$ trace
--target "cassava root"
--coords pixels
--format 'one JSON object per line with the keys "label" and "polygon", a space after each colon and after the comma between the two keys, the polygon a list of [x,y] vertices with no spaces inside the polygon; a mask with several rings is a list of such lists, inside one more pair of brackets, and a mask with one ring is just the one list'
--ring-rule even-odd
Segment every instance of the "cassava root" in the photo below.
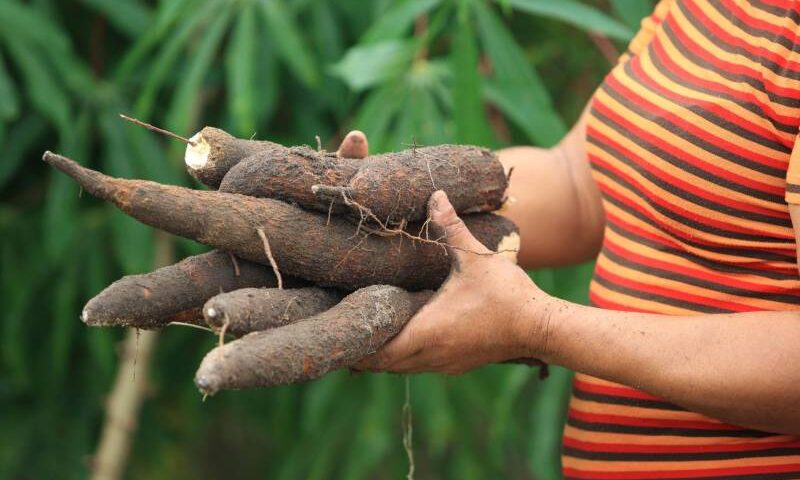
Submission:
{"label": "cassava root", "polygon": [[212,127],[204,127],[201,131],[190,138],[185,153],[185,162],[189,173],[202,183],[214,189],[218,188],[224,176],[231,168],[243,159],[249,156],[260,152],[270,155],[276,155],[285,150],[284,146],[267,141],[239,139],[220,129]]}
{"label": "cassava root", "polygon": [[[411,290],[436,289],[449,274],[450,261],[440,241],[410,238],[411,234],[385,235],[381,232],[363,233],[347,220],[309,211],[275,200],[222,192],[200,191],[139,180],[116,179],[79,165],[65,157],[47,151],[43,157],[45,161],[74,178],[88,193],[113,203],[129,215],[146,224],[265,265],[269,264],[258,230],[263,230],[271,246],[272,255],[280,272],[311,281],[320,286],[330,286],[350,290],[370,285],[391,284]],[[504,251],[514,258],[520,241],[513,222],[492,214],[476,214],[463,217],[466,225],[479,241],[492,251]],[[409,225],[405,231],[415,234],[424,230],[420,225]]]}
{"label": "cassava root", "polygon": [[341,300],[341,296],[332,290],[313,287],[292,289],[262,288],[245,288],[217,295],[208,300],[203,308],[203,314],[208,325],[213,328],[220,329],[224,327],[226,332],[237,337],[253,332],[279,327],[322,313],[335,305]]}
{"label": "cassava root", "polygon": [[232,167],[220,184],[219,191],[279,199],[322,212],[349,213],[358,219],[366,208],[385,224],[397,224],[423,221],[427,215],[427,200],[435,190],[444,190],[458,213],[470,213],[498,210],[503,203],[508,182],[503,166],[490,150],[471,146],[449,145],[414,148],[399,152],[368,156],[362,160],[342,158],[305,147],[295,147],[258,152]]}
{"label": "cassava root", "polygon": [[357,361],[374,352],[395,335],[431,296],[431,292],[408,292],[399,288],[385,285],[373,285],[359,290],[347,296],[336,306],[311,318],[274,329],[251,333],[212,350],[204,358],[195,376],[195,383],[204,394],[213,394],[222,389],[239,389],[282,385],[303,382],[317,378],[330,371],[354,365]]}
{"label": "cassava root", "polygon": [[247,287],[275,287],[276,280],[271,268],[242,259],[234,259],[230,254],[219,251],[212,251],[207,253],[189,257],[175,264],[158,269],[150,273],[126,276],[111,284],[88,302],[82,311],[81,320],[89,326],[128,326],[147,329],[162,327],[173,321],[202,324],[202,314],[200,309],[207,300],[221,291],[230,291]]}

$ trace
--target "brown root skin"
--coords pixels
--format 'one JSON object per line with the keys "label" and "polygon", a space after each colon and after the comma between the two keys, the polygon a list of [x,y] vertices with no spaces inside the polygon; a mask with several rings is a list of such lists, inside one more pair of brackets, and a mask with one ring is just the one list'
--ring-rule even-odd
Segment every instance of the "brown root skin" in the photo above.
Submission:
{"label": "brown root skin", "polygon": [[294,289],[258,288],[246,288],[218,295],[207,301],[203,308],[203,316],[210,327],[217,329],[225,328],[226,332],[238,337],[252,332],[265,330],[282,326],[319,314],[331,308],[341,300],[341,296],[332,290],[311,287]]}
{"label": "brown root skin", "polygon": [[230,169],[220,185],[220,191],[284,200],[308,208],[327,213],[333,207],[335,213],[346,211],[356,218],[361,218],[363,208],[367,209],[385,224],[400,224],[404,222],[422,222],[427,216],[427,200],[433,192],[440,189],[445,191],[457,212],[466,213],[492,211],[501,208],[508,183],[505,171],[494,153],[479,147],[455,145],[440,145],[415,148],[399,152],[368,156],[362,160],[339,158],[303,147],[294,147],[283,153],[263,152],[247,159]]}
{"label": "brown root skin", "polygon": [[359,290],[347,296],[336,306],[320,314],[302,321],[270,330],[252,333],[214,349],[205,356],[195,376],[195,383],[204,394],[212,394],[223,389],[238,389],[273,386],[304,382],[317,378],[330,371],[353,365],[362,358],[374,352],[399,332],[404,325],[431,296],[431,292],[411,293],[396,287],[376,284]]}
{"label": "brown root skin", "polygon": [[280,200],[327,213],[329,209],[334,215],[350,211],[339,202],[328,202],[323,206],[311,187],[317,184],[334,185],[345,183],[356,174],[359,164],[364,160],[344,158],[338,158],[335,154],[321,153],[304,146],[286,148],[282,151],[265,151],[257,153],[243,160],[229,171],[220,184],[219,191]]}
{"label": "brown root skin", "polygon": [[287,149],[283,146],[272,142],[241,139],[235,137],[220,129],[212,127],[205,127],[191,138],[191,144],[187,145],[185,156],[185,162],[189,173],[202,183],[214,189],[218,188],[225,174],[234,166],[245,158],[258,152],[262,152],[277,156]]}
{"label": "brown root skin", "polygon": [[[85,168],[64,157],[49,152],[44,155],[45,161],[73,177],[90,193],[112,202],[129,215],[146,224],[234,254],[240,257],[265,265],[270,265],[258,230],[263,229],[280,273],[309,280],[320,286],[329,286],[352,290],[370,285],[389,284],[412,290],[436,289],[449,274],[450,260],[441,244],[410,239],[403,235],[387,235],[358,232],[354,224],[346,219],[309,211],[275,200],[211,191],[201,191],[138,180],[115,179]],[[519,246],[517,228],[510,220],[491,214],[464,215],[464,222],[478,240],[491,250],[513,250]],[[424,237],[425,233],[420,225],[408,225],[407,231]]]}
{"label": "brown root skin", "polygon": [[189,257],[177,263],[146,274],[126,276],[111,284],[88,302],[84,308],[80,319],[89,326],[128,326],[148,329],[162,327],[173,321],[203,325],[200,308],[208,299],[222,291],[228,291],[249,287],[275,287],[276,280],[271,268],[242,259],[237,259],[237,265],[233,264],[232,256],[219,250]]}

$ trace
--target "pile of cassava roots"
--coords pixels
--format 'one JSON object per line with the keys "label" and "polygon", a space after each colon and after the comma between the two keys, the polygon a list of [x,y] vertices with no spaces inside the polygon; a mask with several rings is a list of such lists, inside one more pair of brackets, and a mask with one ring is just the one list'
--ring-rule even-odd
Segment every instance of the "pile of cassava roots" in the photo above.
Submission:
{"label": "pile of cassava roots", "polygon": [[212,190],[191,189],[141,180],[112,178],[55,153],[45,152],[43,160],[73,178],[86,192],[111,203],[130,216],[152,227],[196,241],[215,249],[146,274],[126,276],[107,287],[85,305],[80,318],[88,325],[157,329],[174,322],[198,324],[237,338],[209,351],[196,373],[195,383],[203,393],[304,382],[336,369],[351,367],[395,336],[447,277],[451,268],[445,241],[428,221],[427,202],[433,191],[444,190],[474,236],[490,250],[515,258],[519,243],[516,226],[508,220],[491,212],[502,207],[509,177],[493,152],[479,147],[449,145],[417,147],[401,152],[355,158],[306,147],[287,147],[266,141],[238,139],[219,129],[207,127],[189,139],[185,159],[189,173]]}

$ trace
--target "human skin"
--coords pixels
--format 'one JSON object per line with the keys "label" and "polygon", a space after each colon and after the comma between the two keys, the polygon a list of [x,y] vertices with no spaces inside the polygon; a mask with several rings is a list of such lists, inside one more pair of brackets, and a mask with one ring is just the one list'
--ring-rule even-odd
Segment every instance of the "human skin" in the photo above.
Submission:
{"label": "human skin", "polygon": [[[433,372],[460,374],[485,364],[523,357],[534,357],[593,376],[635,387],[665,399],[690,410],[740,426],[778,433],[800,434],[800,312],[758,312],[680,316],[612,311],[583,306],[557,299],[540,290],[520,267],[499,256],[474,254],[484,251],[458,217],[442,191],[431,196],[431,222],[444,231],[447,243],[457,248],[452,250],[453,266],[450,276],[437,293],[390,343],[360,363],[359,368],[402,373]],[[585,124],[580,121],[562,143],[552,149],[515,148],[499,151],[501,160],[515,166],[509,194],[517,201],[500,212],[515,221],[521,229],[520,265],[527,268],[575,263],[596,256],[602,240],[603,213],[597,188],[591,179],[585,151]],[[791,207],[797,239],[800,211]],[[536,179],[537,188],[525,190]]]}

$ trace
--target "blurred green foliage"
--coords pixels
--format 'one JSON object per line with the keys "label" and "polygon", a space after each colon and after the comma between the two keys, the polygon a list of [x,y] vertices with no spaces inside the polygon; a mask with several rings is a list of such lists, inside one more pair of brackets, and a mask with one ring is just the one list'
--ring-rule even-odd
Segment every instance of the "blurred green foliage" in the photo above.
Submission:
{"label": "blurred green foliage", "polygon": [[[0,0],[0,302],[4,310],[0,324],[0,479],[84,478],[103,418],[103,401],[114,377],[120,330],[86,329],[77,319],[82,303],[121,275],[148,271],[153,263],[153,232],[79,192],[76,184],[37,161],[43,149],[55,149],[110,174],[198,187],[182,170],[182,145],[119,121],[117,114],[123,111],[186,135],[211,124],[241,136],[263,138],[289,144],[312,144],[318,134],[331,150],[345,131],[356,127],[368,133],[373,151],[397,150],[411,143],[463,142],[498,147],[514,143],[550,146],[562,136],[611,65],[594,43],[603,40],[621,50],[651,6],[650,0],[579,1],[575,0],[161,0]],[[201,332],[174,327],[162,334],[154,363],[151,394],[143,410],[129,469],[129,478],[167,479],[198,478],[401,478],[407,468],[400,430],[403,380],[398,376],[338,373],[308,385],[223,394],[203,403],[191,382],[196,365],[216,339]],[[549,380],[540,383],[534,370],[518,366],[491,366],[458,378],[422,374],[411,379],[417,478],[559,478],[558,450],[571,374],[555,367]],[[584,302],[591,265],[531,273],[544,289],[565,298]],[[179,255],[201,252],[199,245],[177,239]]]}

